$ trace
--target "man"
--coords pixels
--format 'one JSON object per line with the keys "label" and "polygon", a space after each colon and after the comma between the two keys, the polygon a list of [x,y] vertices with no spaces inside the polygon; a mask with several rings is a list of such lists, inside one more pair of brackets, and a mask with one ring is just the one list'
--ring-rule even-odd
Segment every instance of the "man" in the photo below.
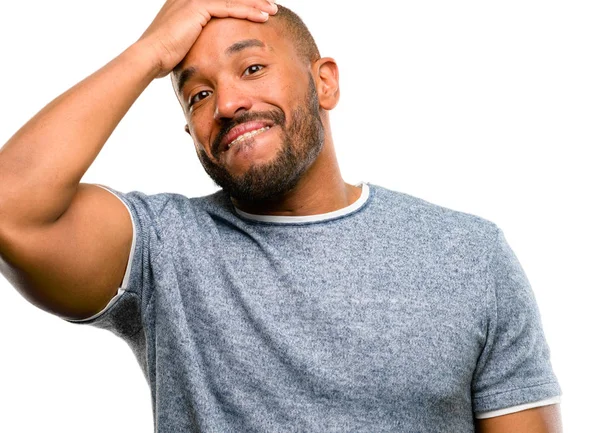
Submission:
{"label": "man", "polygon": [[[308,31],[294,13],[263,0],[233,2],[169,0],[140,39],[113,61],[48,105],[7,143],[0,154],[0,251],[3,275],[34,304],[69,321],[107,328],[128,341],[151,385],[156,431],[330,431],[559,432],[560,426],[557,404],[560,390],[552,371],[532,292],[517,260],[494,223],[372,185],[345,184],[337,164],[327,112],[336,106],[339,96],[337,64],[332,58],[322,58]],[[151,80],[170,74],[186,119],[186,126],[205,170],[224,190],[210,196],[190,199],[174,194],[122,193],[98,186],[81,184],[80,180],[122,117]]]}

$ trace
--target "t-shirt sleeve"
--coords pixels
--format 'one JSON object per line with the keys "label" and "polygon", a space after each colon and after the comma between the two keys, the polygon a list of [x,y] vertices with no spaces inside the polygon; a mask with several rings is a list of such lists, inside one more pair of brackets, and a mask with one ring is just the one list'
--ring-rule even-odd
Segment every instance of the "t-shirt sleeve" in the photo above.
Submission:
{"label": "t-shirt sleeve", "polygon": [[158,243],[157,227],[152,205],[153,196],[147,196],[139,192],[122,193],[102,185],[98,185],[113,194],[123,202],[129,212],[133,227],[133,238],[126,271],[121,286],[116,294],[110,301],[103,310],[88,318],[77,320],[64,318],[69,322],[79,324],[86,324],[109,330],[129,341],[143,328],[143,311],[151,295],[152,286],[150,278],[150,250],[156,250]]}
{"label": "t-shirt sleeve", "polygon": [[531,286],[516,256],[508,244],[502,231],[497,227],[497,239],[489,261],[488,284],[488,321],[487,340],[478,360],[472,383],[473,410],[476,415],[547,400],[561,395],[561,391],[550,362],[550,352],[543,331],[539,312]]}

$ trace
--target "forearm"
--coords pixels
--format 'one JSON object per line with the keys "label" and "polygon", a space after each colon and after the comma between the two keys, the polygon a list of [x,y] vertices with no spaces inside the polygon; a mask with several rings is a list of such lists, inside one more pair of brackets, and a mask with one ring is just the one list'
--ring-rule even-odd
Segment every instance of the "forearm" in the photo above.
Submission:
{"label": "forearm", "polygon": [[0,150],[0,224],[41,225],[55,221],[66,211],[72,201],[81,178],[92,163],[115,128],[134,102],[159,72],[151,50],[137,42],[105,66],[79,83],[51,102],[18,131]]}

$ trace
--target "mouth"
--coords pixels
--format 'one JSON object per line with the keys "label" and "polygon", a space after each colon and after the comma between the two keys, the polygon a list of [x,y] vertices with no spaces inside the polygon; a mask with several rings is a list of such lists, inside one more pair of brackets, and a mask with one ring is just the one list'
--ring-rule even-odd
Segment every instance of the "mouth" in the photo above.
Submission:
{"label": "mouth", "polygon": [[231,142],[225,146],[225,149],[228,150],[244,141],[249,139],[257,135],[270,129],[269,125],[261,128],[247,132],[241,135]]}
{"label": "mouth", "polygon": [[271,122],[262,120],[260,121],[251,121],[243,123],[231,129],[224,137],[221,143],[221,151],[226,151],[244,142],[253,138],[258,135],[267,131],[273,126]]}

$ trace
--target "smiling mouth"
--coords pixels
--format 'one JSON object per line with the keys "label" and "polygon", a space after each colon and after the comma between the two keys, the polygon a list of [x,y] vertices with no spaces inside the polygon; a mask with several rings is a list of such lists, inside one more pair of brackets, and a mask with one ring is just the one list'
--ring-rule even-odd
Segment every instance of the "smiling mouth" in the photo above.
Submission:
{"label": "smiling mouth", "polygon": [[266,126],[252,131],[247,132],[241,135],[231,142],[226,146],[226,150],[228,150],[237,145],[249,139],[270,129],[270,126]]}

